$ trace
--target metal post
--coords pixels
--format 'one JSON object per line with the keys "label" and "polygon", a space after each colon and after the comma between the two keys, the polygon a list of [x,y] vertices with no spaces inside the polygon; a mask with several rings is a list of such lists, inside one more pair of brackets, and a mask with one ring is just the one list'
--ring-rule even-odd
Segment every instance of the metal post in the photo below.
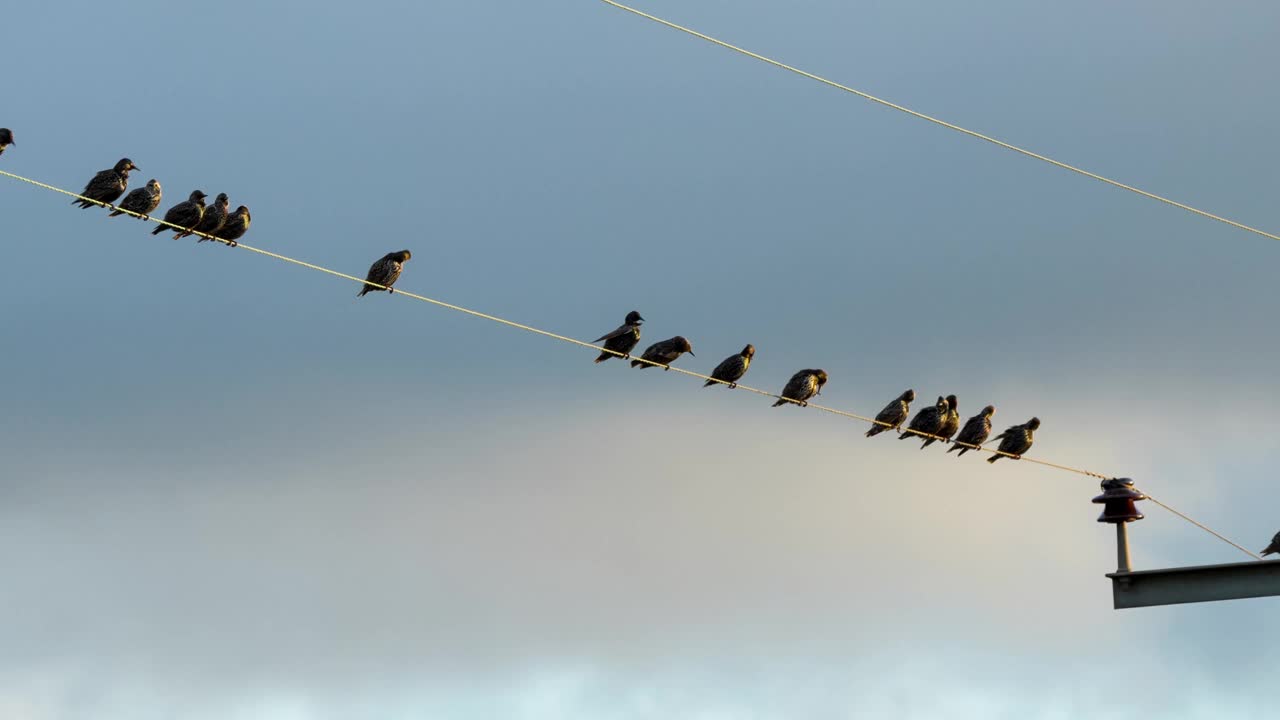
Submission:
{"label": "metal post", "polygon": [[1115,524],[1116,530],[1118,573],[1126,573],[1131,571],[1131,567],[1129,545],[1127,535],[1127,523],[1120,522]]}

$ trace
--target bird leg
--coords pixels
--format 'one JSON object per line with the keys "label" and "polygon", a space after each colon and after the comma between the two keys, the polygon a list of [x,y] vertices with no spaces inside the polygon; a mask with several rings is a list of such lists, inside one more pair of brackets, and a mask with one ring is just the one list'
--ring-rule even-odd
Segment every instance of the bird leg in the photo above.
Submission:
{"label": "bird leg", "polygon": [[394,289],[388,286],[387,291],[388,292],[390,296],[390,294],[394,294]]}
{"label": "bird leg", "polygon": [[734,383],[729,383],[729,388],[731,389],[735,389],[737,388],[737,384],[736,382]]}

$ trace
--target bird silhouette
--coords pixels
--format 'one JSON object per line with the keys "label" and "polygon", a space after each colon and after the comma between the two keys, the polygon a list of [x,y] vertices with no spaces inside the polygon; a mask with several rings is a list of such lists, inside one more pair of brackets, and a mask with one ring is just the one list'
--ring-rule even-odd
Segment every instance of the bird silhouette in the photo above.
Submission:
{"label": "bird silhouette", "polygon": [[971,450],[981,446],[988,438],[992,429],[991,418],[995,411],[995,406],[987,405],[979,414],[969,418],[957,436],[947,452],[959,451],[958,457]]}
{"label": "bird silhouette", "polygon": [[78,198],[70,203],[87,209],[99,206],[93,200],[108,204],[113,203],[124,194],[128,184],[128,178],[130,171],[140,169],[127,158],[122,158],[110,169],[100,171],[93,176],[80,194],[88,199]]}
{"label": "bird silhouette", "polygon": [[890,429],[898,431],[909,415],[909,405],[915,398],[915,393],[913,389],[908,389],[882,409],[875,418],[876,422],[866,433],[866,437],[872,437]]}
{"label": "bird silhouette", "polygon": [[117,209],[110,213],[108,217],[114,217],[123,214],[128,211],[142,215],[144,219],[150,219],[150,215],[159,205],[162,199],[162,189],[160,183],[152,178],[143,188],[139,188],[129,192],[119,204]]}
{"label": "bird silhouette", "polygon": [[[228,216],[223,226],[216,232],[211,234],[220,239],[227,241],[227,245],[234,247],[238,244],[237,241],[248,231],[251,220],[249,210],[246,206],[242,205]],[[196,242],[204,242],[208,238],[200,237]]]}
{"label": "bird silhouette", "polygon": [[639,312],[634,310],[626,314],[623,325],[591,342],[599,342],[604,341],[604,350],[593,362],[600,363],[620,355],[624,359],[630,359],[629,353],[638,344],[641,334],[641,325],[644,321]]}
{"label": "bird silhouette", "polygon": [[[941,422],[938,431],[934,434],[943,439],[948,440],[958,431],[960,424],[960,420],[958,412],[958,401],[956,395],[948,395],[945,400],[947,406],[942,412]],[[925,448],[937,440],[933,436],[924,439],[921,449]]]}
{"label": "bird silhouette", "polygon": [[641,361],[646,360],[664,366],[664,370],[669,371],[671,362],[675,360],[682,354],[687,352],[692,356],[697,356],[693,353],[689,341],[682,336],[677,336],[666,340],[657,342],[647,348],[642,355],[640,360],[631,360],[631,367],[649,368],[654,366]]}
{"label": "bird silhouette", "polygon": [[940,395],[934,405],[922,409],[914,416],[908,426],[908,430],[901,433],[898,439],[904,439],[909,436],[930,435],[936,435],[941,428],[942,422],[948,407],[947,401]]}
{"label": "bird silhouette", "polygon": [[[158,225],[152,232],[154,236],[167,231],[175,231],[174,240],[190,235],[194,227],[199,224],[205,211],[205,193],[199,190],[193,190],[188,199],[175,205],[168,210],[164,217],[165,224]],[[176,229],[172,226],[176,226],[182,229]]]}
{"label": "bird silhouette", "polygon": [[[1018,459],[1030,449],[1034,441],[1034,433],[1040,427],[1041,422],[1037,417],[1033,417],[1026,423],[1010,427],[995,438],[1001,440],[998,450],[1009,455],[1014,459]],[[992,464],[1006,455],[994,454],[986,460]]]}
{"label": "bird silhouette", "polygon": [[[708,380],[704,383],[704,387],[719,384],[726,384],[730,389],[737,388],[737,381],[741,379],[749,368],[755,353],[754,345],[747,344],[740,353],[730,356],[720,363],[711,373],[712,380]],[[720,383],[715,382],[717,379]]]}
{"label": "bird silhouette", "polygon": [[776,407],[786,404],[798,404],[802,406],[808,406],[808,400],[820,393],[828,378],[827,373],[821,369],[804,369],[794,374],[786,384],[779,399],[772,406]]}
{"label": "bird silhouette", "polygon": [[0,128],[0,155],[2,155],[7,147],[15,144],[13,134],[11,130],[7,128]]}
{"label": "bird silhouette", "polygon": [[[401,274],[403,269],[403,264],[411,258],[411,253],[408,249],[396,252],[389,253],[371,265],[366,278],[366,283],[376,283],[385,287],[388,294],[394,294],[392,286]],[[371,284],[365,284],[356,297],[361,297],[370,292],[379,291],[384,289]]]}
{"label": "bird silhouette", "polygon": [[1268,546],[1259,554],[1264,557],[1270,554],[1280,554],[1280,531],[1273,538]]}

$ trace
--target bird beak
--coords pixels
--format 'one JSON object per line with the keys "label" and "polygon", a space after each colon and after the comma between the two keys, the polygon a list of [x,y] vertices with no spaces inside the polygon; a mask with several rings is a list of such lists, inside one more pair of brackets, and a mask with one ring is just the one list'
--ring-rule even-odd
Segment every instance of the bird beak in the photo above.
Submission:
{"label": "bird beak", "polygon": [[688,352],[691,356],[695,356],[696,357],[695,353],[691,350],[688,351]]}

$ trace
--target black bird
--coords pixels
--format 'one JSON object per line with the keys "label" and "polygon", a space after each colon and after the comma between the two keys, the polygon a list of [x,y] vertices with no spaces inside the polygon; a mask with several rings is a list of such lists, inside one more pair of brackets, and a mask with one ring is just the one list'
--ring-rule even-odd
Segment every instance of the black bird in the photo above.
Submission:
{"label": "black bird", "polygon": [[[392,287],[402,272],[404,263],[411,259],[411,253],[408,249],[396,252],[389,253],[371,265],[366,278],[366,283],[376,283],[385,287],[388,294],[394,294]],[[365,284],[356,297],[360,297],[370,292],[379,291],[383,289],[371,284]]]}
{"label": "black bird", "polygon": [[[711,373],[713,380],[709,380],[704,383],[704,388],[712,385],[727,383],[727,387],[732,389],[737,387],[737,381],[743,377],[748,369],[755,353],[754,345],[747,344],[740,353],[731,356],[720,363]],[[716,384],[715,379],[723,382]]]}
{"label": "black bird", "polygon": [[[220,193],[213,204],[206,208],[198,225],[194,227],[195,232],[214,235],[221,230],[228,220],[229,202],[227,194]],[[208,238],[201,237],[197,240],[205,240]]]}
{"label": "black bird", "polygon": [[605,350],[614,352],[602,352],[593,362],[600,363],[617,356],[613,353],[620,353],[623,359],[630,359],[629,353],[638,344],[641,333],[641,325],[644,321],[639,312],[633,310],[626,315],[623,325],[593,341],[598,342],[603,341]]}
{"label": "black bird", "polygon": [[[948,440],[956,433],[960,426],[960,420],[958,412],[958,401],[956,395],[948,395],[945,400],[947,407],[943,412],[941,422],[936,435],[944,439]],[[925,438],[921,448],[922,449],[935,442],[935,438]]]}
{"label": "black bird", "polygon": [[[123,158],[117,162],[113,168],[96,173],[86,185],[84,189],[80,194],[90,199],[109,204],[114,202],[123,195],[127,188],[129,172],[138,169],[128,158]],[[71,202],[85,209],[97,207],[97,204],[85,199],[76,199]]]}
{"label": "black bird", "polygon": [[952,445],[947,451],[949,453],[959,449],[958,457],[975,448],[970,446],[981,446],[988,438],[992,429],[991,418],[995,411],[995,407],[988,404],[979,414],[969,418],[963,428],[956,437]]}
{"label": "black bird", "polygon": [[7,128],[0,128],[0,155],[2,155],[7,146],[16,144],[11,130]]}
{"label": "black bird", "polygon": [[129,192],[119,204],[117,209],[111,212],[109,217],[114,217],[123,214],[128,211],[142,215],[145,219],[149,219],[150,214],[159,206],[162,198],[162,189],[158,180],[150,179],[144,188],[139,188]]}
{"label": "black bird", "polygon": [[[165,224],[158,225],[152,232],[154,236],[167,231],[175,231],[174,240],[190,235],[194,227],[199,224],[205,211],[205,201],[206,196],[201,190],[194,190],[189,196],[188,200],[176,204],[167,211],[164,217]],[[176,226],[183,229],[176,229],[171,226]]]}
{"label": "black bird", "polygon": [[[234,247],[239,243],[235,242],[246,233],[249,228],[251,220],[249,209],[242,205],[227,217],[225,224],[216,232],[209,234],[226,241],[229,246]],[[208,238],[200,237],[197,242],[205,242]]]}
{"label": "black bird", "polygon": [[807,406],[807,401],[816,395],[818,395],[828,379],[827,373],[821,369],[804,369],[794,374],[787,383],[782,391],[781,396],[772,406],[776,407],[787,404],[791,401],[802,406]]}
{"label": "black bird", "polygon": [[[948,407],[946,399],[940,396],[934,405],[920,410],[912,419],[908,426],[909,430],[928,435],[937,435],[941,428]],[[905,431],[900,434],[899,439],[904,439],[910,436],[920,436],[915,433]]]}
{"label": "black bird", "polygon": [[908,389],[897,398],[884,407],[876,416],[876,424],[866,432],[866,437],[872,437],[890,429],[898,431],[909,415],[909,405],[915,398],[915,393],[913,389]]}
{"label": "black bird", "polygon": [[1280,531],[1273,538],[1270,544],[1260,554],[1264,557],[1270,554],[1275,554],[1280,553]]}
{"label": "black bird", "polygon": [[[664,370],[670,370],[670,363],[675,361],[682,354],[687,352],[692,356],[697,356],[693,353],[689,341],[682,336],[677,336],[666,340],[657,342],[647,348],[642,355],[642,359],[657,363],[664,366]],[[640,360],[631,360],[631,367],[649,368],[653,366]]]}
{"label": "black bird", "polygon": [[[1000,440],[999,451],[1015,457],[1011,458],[1017,460],[1031,448],[1034,440],[1034,432],[1040,427],[1041,421],[1034,416],[1026,423],[1010,427],[995,438]],[[1000,454],[994,454],[986,461],[993,463],[1005,456]]]}

